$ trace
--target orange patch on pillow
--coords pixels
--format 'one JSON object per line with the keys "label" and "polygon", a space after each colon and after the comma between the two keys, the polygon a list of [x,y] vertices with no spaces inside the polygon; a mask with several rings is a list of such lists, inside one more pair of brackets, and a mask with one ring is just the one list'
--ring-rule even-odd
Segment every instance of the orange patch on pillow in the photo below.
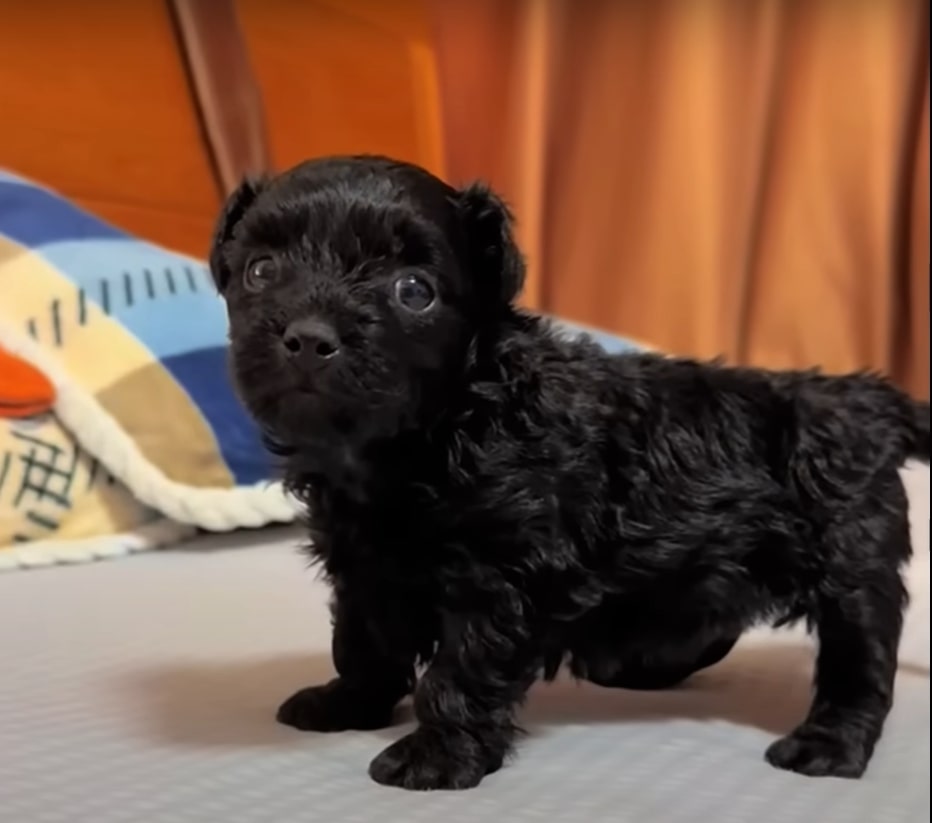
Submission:
{"label": "orange patch on pillow", "polygon": [[23,418],[48,412],[55,401],[55,389],[46,376],[30,364],[0,348],[0,418]]}

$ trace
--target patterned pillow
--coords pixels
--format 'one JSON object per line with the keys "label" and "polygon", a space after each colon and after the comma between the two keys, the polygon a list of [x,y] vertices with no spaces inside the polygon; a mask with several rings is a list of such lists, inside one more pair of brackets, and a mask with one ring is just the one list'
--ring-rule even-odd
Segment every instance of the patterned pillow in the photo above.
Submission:
{"label": "patterned pillow", "polygon": [[[85,212],[41,186],[0,171],[0,349],[6,350],[6,379],[0,381],[12,398],[5,415],[0,397],[0,569],[80,561],[141,550],[176,541],[199,530],[220,531],[293,521],[297,510],[277,483],[270,482],[271,466],[256,431],[232,393],[225,362],[226,315],[204,263],[134,238]],[[49,413],[24,416],[24,401],[41,403],[49,381],[55,397]],[[609,351],[633,348],[627,340],[589,331]],[[14,362],[21,373],[39,373],[33,387],[15,385]],[[566,324],[570,334],[581,330]]]}
{"label": "patterned pillow", "polygon": [[0,567],[76,559],[149,546],[156,537],[169,540],[198,528],[222,530],[292,520],[295,511],[276,486],[269,486],[270,466],[255,429],[238,404],[227,381],[225,361],[226,315],[203,263],[136,239],[84,212],[47,189],[0,172],[0,346],[39,369],[54,384],[56,396],[53,413],[27,419],[0,419],[0,548]]}

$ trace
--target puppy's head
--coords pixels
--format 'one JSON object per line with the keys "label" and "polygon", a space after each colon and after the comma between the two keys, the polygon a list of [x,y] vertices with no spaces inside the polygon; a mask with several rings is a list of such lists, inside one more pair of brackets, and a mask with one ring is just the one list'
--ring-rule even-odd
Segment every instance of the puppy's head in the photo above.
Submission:
{"label": "puppy's head", "polygon": [[211,272],[228,308],[233,376],[242,400],[272,440],[287,445],[341,443],[391,436],[437,412],[464,364],[471,341],[505,312],[521,288],[525,265],[512,237],[510,214],[499,198],[480,184],[457,191],[420,168],[378,157],[347,157],[311,161],[272,179],[245,182],[228,199],[217,225],[210,260]]}

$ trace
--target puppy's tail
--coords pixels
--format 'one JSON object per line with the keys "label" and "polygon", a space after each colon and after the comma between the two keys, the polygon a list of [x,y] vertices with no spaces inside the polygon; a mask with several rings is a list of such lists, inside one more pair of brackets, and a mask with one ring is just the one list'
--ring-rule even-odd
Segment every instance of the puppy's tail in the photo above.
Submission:
{"label": "puppy's tail", "polygon": [[912,401],[913,421],[911,450],[909,456],[927,463],[930,463],[930,406],[928,402]]}

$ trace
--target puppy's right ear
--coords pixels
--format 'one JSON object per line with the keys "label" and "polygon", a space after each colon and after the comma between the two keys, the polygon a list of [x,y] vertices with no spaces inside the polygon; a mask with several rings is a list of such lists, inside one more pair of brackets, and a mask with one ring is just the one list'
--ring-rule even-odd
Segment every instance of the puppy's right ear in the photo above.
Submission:
{"label": "puppy's right ear", "polygon": [[223,295],[230,280],[231,272],[226,256],[226,244],[232,237],[235,228],[253,203],[264,184],[263,180],[256,178],[247,178],[240,185],[226,200],[215,227],[209,259],[209,265],[212,276],[219,293]]}

